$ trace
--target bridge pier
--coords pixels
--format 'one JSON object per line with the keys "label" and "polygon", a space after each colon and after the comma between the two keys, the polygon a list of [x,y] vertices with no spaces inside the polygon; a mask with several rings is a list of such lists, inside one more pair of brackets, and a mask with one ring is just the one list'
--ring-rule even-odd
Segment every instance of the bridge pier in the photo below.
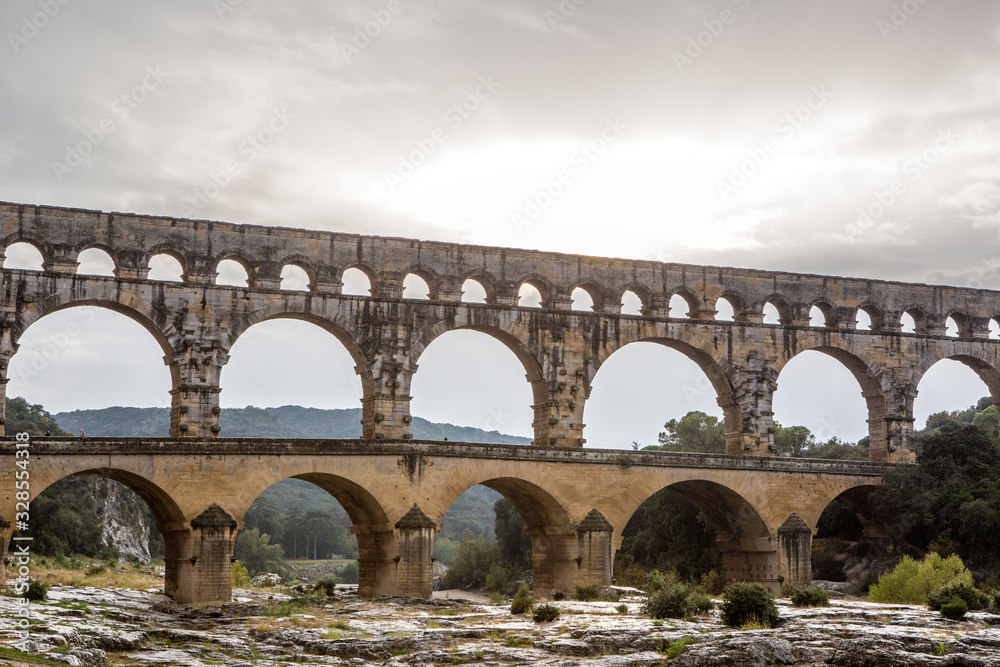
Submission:
{"label": "bridge pier", "polygon": [[578,581],[579,564],[575,556],[577,534],[558,527],[542,530],[528,530],[532,545],[533,590],[535,597],[550,598],[557,592],[562,592],[568,596],[573,594]]}
{"label": "bridge pier", "polygon": [[395,574],[396,594],[400,595],[424,598],[431,598],[433,590],[433,555],[434,539],[437,527],[434,521],[420,510],[416,503],[395,525],[398,534],[397,543],[399,552],[395,559],[396,570]]}
{"label": "bridge pier", "polygon": [[594,509],[588,515],[580,524],[577,530],[578,546],[578,578],[583,585],[592,584],[597,584],[601,586],[608,586],[612,584],[613,564],[612,536],[614,528],[598,510]]}
{"label": "bridge pier", "polygon": [[179,528],[172,530],[164,530],[165,554],[165,574],[164,593],[183,604],[218,602],[230,602],[232,597],[232,558],[238,523],[218,505],[214,504],[190,522],[190,529]]}
{"label": "bridge pier", "polygon": [[802,586],[808,586],[812,584],[811,562],[812,530],[796,513],[792,513],[777,530],[778,552],[780,563],[780,571],[783,584]]}
{"label": "bridge pier", "polygon": [[395,533],[386,525],[369,525],[351,525],[351,531],[357,538],[359,550],[358,564],[359,568],[359,596],[365,598],[396,594],[395,581],[397,564],[392,554],[395,544]]}
{"label": "bridge pier", "polygon": [[723,577],[726,582],[742,581],[759,583],[773,591],[779,591],[781,586],[779,557],[769,539],[751,538],[752,539],[720,540],[717,545],[723,560]]}

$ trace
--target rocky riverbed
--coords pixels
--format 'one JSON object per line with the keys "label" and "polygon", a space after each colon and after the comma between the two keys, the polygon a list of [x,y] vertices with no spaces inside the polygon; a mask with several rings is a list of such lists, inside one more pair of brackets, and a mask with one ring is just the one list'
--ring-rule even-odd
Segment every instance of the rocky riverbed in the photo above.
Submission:
{"label": "rocky riverbed", "polygon": [[[53,586],[46,601],[32,605],[30,651],[61,663],[94,667],[109,665],[359,665],[576,665],[620,667],[646,665],[791,665],[896,666],[919,665],[1000,665],[1000,616],[973,612],[962,622],[949,621],[921,607],[835,600],[826,608],[797,609],[779,600],[783,625],[775,630],[734,630],[721,625],[716,614],[695,622],[666,620],[659,624],[641,614],[642,597],[625,595],[620,602],[554,602],[562,614],[554,623],[536,624],[528,617],[510,615],[509,606],[469,600],[359,599],[352,590],[341,589],[331,598],[302,601],[276,591],[236,591],[233,605],[180,608],[160,594],[130,590]],[[0,637],[9,645],[14,642],[17,616],[14,598],[0,596]],[[16,657],[1,655],[0,664],[23,665]]]}

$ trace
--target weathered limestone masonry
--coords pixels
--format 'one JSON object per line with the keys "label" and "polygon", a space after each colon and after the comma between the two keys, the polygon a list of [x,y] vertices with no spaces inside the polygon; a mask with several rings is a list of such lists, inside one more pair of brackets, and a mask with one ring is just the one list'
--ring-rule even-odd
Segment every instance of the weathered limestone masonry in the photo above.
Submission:
{"label": "weathered limestone masonry", "polygon": [[[972,367],[1000,401],[998,343],[988,340],[989,321],[1000,313],[997,291],[618,259],[16,204],[0,204],[0,257],[13,242],[32,243],[43,256],[43,271],[0,270],[0,400],[4,397],[8,365],[27,327],[51,312],[84,304],[112,309],[141,323],[160,344],[172,377],[171,439],[33,441],[32,495],[68,474],[99,474],[124,482],[150,503],[166,542],[167,592],[185,603],[229,599],[228,563],[235,535],[250,504],[266,487],[290,476],[313,482],[334,495],[350,514],[359,544],[361,593],[428,595],[433,537],[449,504],[473,484],[484,483],[510,499],[527,523],[532,542],[535,587],[541,595],[587,583],[607,583],[627,519],[643,501],[671,485],[699,506],[716,528],[727,577],[765,582],[808,581],[811,537],[822,509],[837,496],[859,510],[868,534],[878,535],[878,525],[865,511],[865,499],[887,464],[911,462],[914,399],[920,378],[938,359],[956,359]],[[235,341],[254,324],[276,318],[297,318],[318,324],[342,342],[353,357],[363,389],[363,440],[295,442],[218,439],[220,374]],[[724,412],[728,456],[702,457],[584,450],[584,408],[597,370],[617,350],[637,340],[656,342],[681,351],[705,370]],[[410,442],[410,384],[424,349],[440,335],[458,329],[480,330],[507,345],[522,364],[534,394],[534,447],[491,447]],[[821,351],[841,361],[857,378],[869,408],[871,464],[821,463],[773,459],[772,399],[782,367],[807,349]],[[13,441],[0,441],[0,533],[10,538],[14,514]],[[78,256],[89,247],[106,251],[115,263],[115,277],[78,275]],[[183,266],[182,282],[149,281],[149,261],[158,254],[171,255]],[[247,288],[215,285],[218,263],[226,258],[241,262],[250,276]],[[372,286],[368,297],[342,295],[343,272],[351,267],[365,272]],[[302,268],[310,278],[309,292],[281,291],[281,270],[289,264]],[[402,299],[404,278],[418,274],[430,287],[428,300]],[[465,280],[477,280],[487,292],[486,303],[462,303]],[[518,291],[527,282],[542,294],[541,308],[518,307]],[[571,296],[576,287],[590,293],[594,312],[572,311]],[[621,315],[621,298],[629,290],[642,300],[641,315]],[[735,322],[715,320],[719,298],[733,305]],[[764,325],[763,308],[768,301],[780,311],[780,325]],[[916,333],[901,334],[900,317],[906,312],[916,321]],[[853,328],[859,310],[872,318],[871,331]],[[808,326],[811,307],[823,311],[825,326]],[[669,311],[675,294],[687,301],[687,314]],[[948,316],[958,324],[959,337],[944,336]]]}
{"label": "weathered limestone masonry", "polygon": [[[410,432],[409,387],[422,351],[439,335],[458,328],[476,329],[498,338],[518,356],[533,390],[535,445],[579,448],[584,443],[583,411],[596,371],[613,352],[634,341],[654,341],[677,349],[697,362],[709,377],[725,415],[728,453],[770,456],[773,443],[772,398],[781,369],[795,354],[816,349],[841,360],[858,380],[868,405],[872,462],[912,462],[913,401],[920,378],[938,359],[953,358],[973,367],[1000,401],[1000,363],[997,343],[988,340],[990,319],[1000,316],[1000,294],[993,291],[765,271],[578,256],[522,250],[14,204],[0,204],[0,251],[18,240],[35,245],[44,257],[44,272],[3,271],[3,331],[0,340],[0,388],[19,338],[30,324],[56,309],[88,304],[112,308],[141,322],[160,343],[173,378],[171,432],[174,437],[218,436],[219,377],[234,341],[254,323],[287,316],[312,321],[334,334],[353,355],[363,387],[363,436],[368,439],[406,439]],[[88,247],[107,251],[116,264],[115,278],[76,275],[77,257]],[[150,258],[159,253],[174,256],[184,268],[183,284],[147,280]],[[235,259],[249,271],[248,288],[214,286],[219,261]],[[348,267],[363,270],[371,282],[371,297],[342,296],[342,275]],[[311,280],[309,293],[280,291],[281,271],[287,264],[301,267]],[[430,300],[402,299],[403,282],[408,273],[422,277],[430,288]],[[487,293],[487,304],[462,303],[462,285],[466,279],[478,280]],[[542,293],[542,308],[517,308],[518,289],[527,282]],[[571,311],[571,294],[577,286],[591,294],[594,312]],[[630,290],[642,300],[642,316],[621,316],[621,297]],[[725,297],[735,310],[734,322],[715,320],[717,300]],[[768,301],[780,311],[779,325],[763,325],[763,307]],[[914,317],[917,333],[901,334],[900,317],[905,313]],[[669,311],[669,302],[675,294],[687,301],[688,314]],[[871,316],[871,331],[854,329],[859,310]],[[813,305],[825,315],[824,327],[808,326]],[[948,316],[958,324],[958,338],[944,336]]]}
{"label": "weathered limestone masonry", "polygon": [[[253,501],[272,484],[290,477],[307,480],[328,491],[344,505],[359,539],[360,594],[365,595],[397,594],[427,597],[431,594],[433,539],[450,504],[474,484],[484,484],[507,497],[525,520],[532,543],[535,594],[573,593],[577,585],[611,583],[613,555],[622,544],[622,531],[635,510],[654,493],[671,485],[701,509],[715,529],[727,579],[759,581],[775,589],[783,582],[809,582],[811,538],[823,509],[838,496],[857,509],[868,531],[878,531],[877,519],[864,502],[890,465],[862,462],[792,460],[774,457],[718,456],[413,441],[315,440],[275,440],[200,438],[125,439],[35,438],[31,446],[31,499],[57,480],[73,474],[99,474],[132,487],[150,506],[166,542],[166,592],[182,603],[224,601],[231,599],[231,556],[236,533]],[[0,516],[14,517],[15,443],[10,438],[0,441]],[[2,530],[9,540],[11,527]]]}

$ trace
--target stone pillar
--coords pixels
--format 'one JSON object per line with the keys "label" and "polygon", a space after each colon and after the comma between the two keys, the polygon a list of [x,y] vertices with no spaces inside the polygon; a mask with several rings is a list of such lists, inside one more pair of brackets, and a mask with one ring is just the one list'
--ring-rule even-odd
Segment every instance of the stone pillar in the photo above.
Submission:
{"label": "stone pillar", "polygon": [[1,516],[0,519],[0,589],[6,585],[7,575],[5,560],[7,555],[9,546],[13,533],[12,524]]}
{"label": "stone pillar", "polygon": [[772,401],[774,392],[777,387],[777,374],[765,360],[755,368],[737,368],[730,378],[734,391],[732,396],[720,396],[718,402],[724,411],[735,408],[739,410],[741,420],[739,431],[726,431],[726,453],[733,455],[772,456],[774,452],[774,431]]}
{"label": "stone pillar", "polygon": [[171,391],[171,437],[197,437],[210,438],[217,437],[220,431],[219,418],[220,411],[219,402],[221,367],[230,359],[219,345],[209,340],[204,342],[186,341],[181,349],[175,351],[168,363],[174,385]]}
{"label": "stone pillar", "polygon": [[205,256],[187,256],[186,262],[182,276],[182,281],[188,283],[214,285],[218,276],[217,265],[214,258]]}
{"label": "stone pillar", "polygon": [[10,342],[11,331],[7,329],[0,340],[0,436],[6,435],[5,421],[6,423],[6,388],[9,381],[8,374],[9,361],[18,347]]}
{"label": "stone pillar", "polygon": [[[527,377],[533,388],[541,381],[547,389],[547,400],[532,405],[534,412],[535,445],[558,447],[582,447],[586,441],[583,436],[584,425],[583,421],[584,403],[589,392],[587,344],[583,337],[567,332],[542,343],[546,346],[541,350],[542,378]],[[541,391],[535,391],[536,401]]]}
{"label": "stone pillar", "polygon": [[432,292],[429,296],[432,300],[436,300],[456,303],[462,301],[463,293],[463,282],[460,278],[452,276],[441,276],[434,282],[436,283],[432,288]]}
{"label": "stone pillar", "polygon": [[119,252],[116,258],[116,265],[114,271],[115,276],[122,279],[146,280],[150,271],[148,263],[140,252]]}
{"label": "stone pillar", "polygon": [[280,290],[282,281],[281,274],[284,267],[276,262],[261,262],[253,266],[248,276],[248,286],[255,289],[270,290]]}
{"label": "stone pillar", "polygon": [[888,396],[880,390],[866,390],[863,394],[869,408],[869,460],[878,463],[915,463],[916,457],[913,448],[913,432],[914,428],[913,403],[918,391],[908,380],[895,380],[895,373],[887,371],[894,390]]}
{"label": "stone pillar", "polygon": [[767,538],[761,539],[757,538],[743,539],[728,537],[720,537],[717,541],[717,546],[723,561],[723,575],[726,582],[757,582],[773,591],[779,591],[781,586],[779,577],[780,573],[779,558]]}
{"label": "stone pillar", "polygon": [[67,274],[76,274],[79,264],[77,260],[78,255],[70,245],[51,245],[46,247],[44,254],[43,267],[43,271]]}
{"label": "stone pillar", "polygon": [[433,588],[433,572],[432,568],[434,539],[437,528],[435,522],[421,511],[416,503],[396,524],[398,554],[395,558],[396,570],[396,594],[431,599]]}
{"label": "stone pillar", "polygon": [[217,504],[213,504],[190,522],[190,529],[164,530],[165,552],[165,593],[178,602],[184,604],[230,601],[232,592],[232,558],[237,526],[237,522]]}
{"label": "stone pillar", "polygon": [[811,574],[811,553],[812,531],[806,523],[796,513],[792,513],[777,530],[778,550],[782,583],[800,586],[807,586],[812,583]]}
{"label": "stone pillar", "polygon": [[342,294],[343,286],[343,271],[335,267],[321,266],[315,269],[315,274],[313,280],[308,287],[311,291],[323,294],[330,294],[337,295]]}
{"label": "stone pillar", "polygon": [[365,598],[396,594],[395,585],[396,561],[389,554],[395,551],[395,533],[386,525],[351,525],[351,531],[357,538],[359,549],[359,596]]}
{"label": "stone pillar", "polygon": [[[494,286],[495,292],[492,303],[499,306],[518,306],[520,284],[509,281],[498,281]],[[491,303],[489,297],[486,302]]]}
{"label": "stone pillar", "polygon": [[384,271],[380,273],[376,281],[374,281],[371,287],[371,296],[376,298],[387,299],[401,299],[404,288],[403,284],[405,276],[397,272]]}
{"label": "stone pillar", "polygon": [[578,538],[576,532],[568,527],[551,527],[543,529],[527,529],[532,543],[533,591],[537,598],[550,598],[557,592],[562,592],[568,597],[572,596],[578,581],[580,564],[575,555]]}
{"label": "stone pillar", "polygon": [[409,388],[411,378],[416,369],[416,365],[404,362],[405,356],[384,354],[371,365],[374,390],[362,399],[362,437],[366,439],[388,440],[411,439],[410,426],[411,421]]}
{"label": "stone pillar", "polygon": [[613,563],[612,540],[613,527],[598,510],[593,509],[580,524],[577,529],[578,543],[578,564],[579,568],[578,579],[581,584],[597,584],[601,586],[608,586],[612,584]]}
{"label": "stone pillar", "polygon": [[673,295],[666,293],[655,293],[650,295],[648,307],[643,309],[642,315],[645,316],[660,318],[666,318],[670,316],[670,301]]}
{"label": "stone pillar", "polygon": [[552,292],[547,297],[543,298],[540,304],[541,308],[547,309],[572,310],[572,296],[568,294],[560,293],[553,288]]}

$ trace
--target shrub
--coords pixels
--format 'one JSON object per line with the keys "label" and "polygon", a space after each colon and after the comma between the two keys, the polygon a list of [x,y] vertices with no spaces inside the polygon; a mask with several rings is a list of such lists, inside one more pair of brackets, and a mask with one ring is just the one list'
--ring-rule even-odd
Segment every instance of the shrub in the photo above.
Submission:
{"label": "shrub", "polygon": [[487,578],[493,565],[500,562],[500,553],[496,542],[481,536],[474,536],[467,530],[462,539],[458,551],[443,578],[442,583],[445,589],[461,588],[481,589],[485,588]]}
{"label": "shrub", "polygon": [[334,596],[336,592],[336,586],[337,582],[335,577],[331,575],[327,575],[316,580],[313,584],[313,591],[317,593],[321,592],[328,597]]}
{"label": "shrub", "polygon": [[560,601],[565,600],[565,594],[561,591],[556,591],[553,596],[554,601]]}
{"label": "shrub", "polygon": [[794,607],[812,607],[829,606],[829,594],[815,586],[811,586],[806,588],[791,587],[788,595]]}
{"label": "shrub", "polygon": [[687,600],[691,592],[688,587],[678,582],[674,582],[667,585],[648,596],[645,605],[645,612],[654,619],[673,618],[684,618],[689,615]]}
{"label": "shrub", "polygon": [[624,615],[628,613],[629,609],[627,604],[622,603],[614,607],[619,614]]}
{"label": "shrub", "polygon": [[232,586],[235,588],[240,588],[245,589],[250,587],[252,582],[250,575],[246,567],[245,568],[239,560],[234,560],[232,567]]}
{"label": "shrub", "polygon": [[507,591],[511,586],[514,573],[512,568],[503,565],[499,563],[491,563],[485,582],[487,591],[500,592]]}
{"label": "shrub", "polygon": [[30,582],[25,592],[24,597],[30,601],[41,601],[46,598],[49,588],[49,584],[45,582],[35,580]]}
{"label": "shrub", "polygon": [[964,618],[969,608],[961,598],[953,598],[953,599],[941,605],[941,613],[943,617],[953,620],[960,620]]}
{"label": "shrub", "polygon": [[724,601],[722,606],[721,615],[723,623],[731,627],[741,627],[751,624],[759,624],[765,627],[775,627],[780,621],[779,613],[770,592],[759,583],[740,583],[729,587],[724,593]]}
{"label": "shrub", "polygon": [[359,566],[356,560],[346,564],[337,572],[337,576],[341,583],[350,584],[359,584]]}
{"label": "shrub", "polygon": [[1000,613],[1000,589],[992,591],[990,605],[990,610],[996,613]]}
{"label": "shrub", "polygon": [[598,599],[601,594],[600,587],[596,584],[587,584],[589,585],[576,586],[574,598],[580,601],[593,601]]}
{"label": "shrub", "polygon": [[955,581],[965,582],[970,586],[974,585],[972,576],[956,554],[943,559],[939,554],[931,553],[919,564],[907,555],[893,571],[882,575],[876,584],[869,589],[869,600],[873,602],[908,604],[926,604],[931,592]]}
{"label": "shrub", "polygon": [[670,584],[679,583],[679,576],[675,570],[666,573],[662,573],[655,569],[647,573],[645,579],[643,588],[647,593],[652,594],[665,587]]}
{"label": "shrub", "polygon": [[534,604],[534,600],[531,595],[530,589],[526,583],[521,583],[515,596],[511,606],[511,613],[516,615],[525,614],[531,609]]}
{"label": "shrub", "polygon": [[553,605],[549,604],[536,606],[532,615],[534,622],[539,623],[545,623],[554,621],[558,619],[560,615],[559,609]]}
{"label": "shrub", "polygon": [[939,612],[944,604],[955,598],[960,599],[966,604],[967,610],[982,610],[988,607],[990,603],[989,597],[974,586],[962,580],[956,580],[935,590],[928,598],[928,609]]}
{"label": "shrub", "polygon": [[714,603],[708,595],[698,590],[694,590],[688,597],[686,601],[689,615],[702,616],[709,614],[714,608]]}
{"label": "shrub", "polygon": [[666,657],[668,661],[678,657],[683,654],[689,645],[696,643],[697,639],[691,636],[684,636],[682,638],[672,641],[664,646],[661,651]]}
{"label": "shrub", "polygon": [[702,574],[701,583],[708,593],[712,595],[717,595],[722,593],[724,589],[724,578],[714,569],[703,575]]}
{"label": "shrub", "polygon": [[506,601],[506,597],[502,594],[498,592],[492,592],[489,597],[491,604],[502,604]]}

